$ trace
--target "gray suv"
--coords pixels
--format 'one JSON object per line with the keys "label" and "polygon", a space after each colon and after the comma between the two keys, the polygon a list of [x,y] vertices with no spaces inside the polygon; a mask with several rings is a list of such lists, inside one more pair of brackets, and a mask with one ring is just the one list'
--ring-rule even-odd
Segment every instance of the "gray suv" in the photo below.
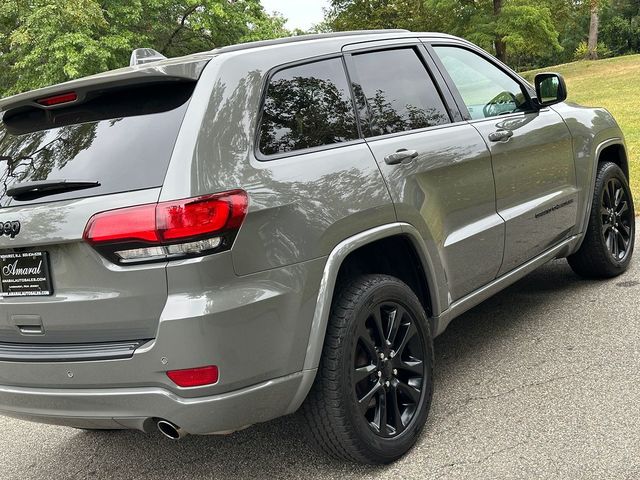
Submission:
{"label": "gray suv", "polygon": [[629,267],[634,243],[634,207],[628,183],[628,158],[621,130],[607,111],[567,104],[564,80],[555,73],[537,75],[534,86],[476,46],[452,36],[394,30],[315,35],[234,46],[182,58],[149,62],[0,100],[0,163],[0,412],[7,416],[77,428],[159,430],[169,437],[230,432],[302,409],[311,436],[327,453],[358,462],[387,463],[399,458],[414,444],[427,418],[433,389],[433,339],[457,316],[552,259],[565,257],[580,276],[605,278],[619,275]]}

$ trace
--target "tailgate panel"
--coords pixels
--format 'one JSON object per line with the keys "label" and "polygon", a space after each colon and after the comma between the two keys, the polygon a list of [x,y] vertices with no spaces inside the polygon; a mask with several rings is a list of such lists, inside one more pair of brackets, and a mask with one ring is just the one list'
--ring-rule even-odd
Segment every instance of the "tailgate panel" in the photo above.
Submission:
{"label": "tailgate panel", "polygon": [[[0,297],[0,342],[31,343],[64,343],[103,342],[155,338],[159,318],[167,297],[167,283],[164,263],[141,266],[120,267],[110,263],[82,241],[83,230],[89,218],[95,213],[110,209],[155,202],[158,198],[159,188],[146,190],[46,204],[0,209],[0,222],[21,221],[21,232],[13,239],[8,236],[0,236],[0,252],[48,251],[54,295],[45,297]],[[42,334],[25,334],[19,327],[25,318],[33,318],[33,323],[42,323]]]}

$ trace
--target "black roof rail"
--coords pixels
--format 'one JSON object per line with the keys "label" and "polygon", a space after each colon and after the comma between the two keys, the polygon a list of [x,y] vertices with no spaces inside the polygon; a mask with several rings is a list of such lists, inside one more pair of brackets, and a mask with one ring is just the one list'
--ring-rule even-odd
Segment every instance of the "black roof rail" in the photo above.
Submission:
{"label": "black roof rail", "polygon": [[362,30],[326,33],[301,35],[268,40],[248,42],[234,45],[227,46],[212,50],[211,53],[219,54],[224,53],[244,50],[254,48],[278,45],[292,43],[329,38],[349,36],[355,36],[381,34],[394,33],[408,33],[410,30],[402,29],[379,29],[375,30]]}

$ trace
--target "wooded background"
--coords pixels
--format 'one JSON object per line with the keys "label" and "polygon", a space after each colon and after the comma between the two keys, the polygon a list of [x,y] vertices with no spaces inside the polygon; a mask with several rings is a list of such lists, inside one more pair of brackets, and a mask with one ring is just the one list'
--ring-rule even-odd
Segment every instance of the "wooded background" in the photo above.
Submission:
{"label": "wooded background", "polygon": [[[0,4],[0,97],[127,65],[131,51],[138,47],[151,47],[170,57],[207,50],[234,43],[306,33],[301,31],[286,31],[284,17],[266,13],[259,0],[173,0],[3,0]],[[405,28],[416,31],[440,31],[464,37],[488,50],[517,69],[522,70],[563,63],[574,59],[604,57],[640,52],[640,0],[332,0],[324,21],[311,30],[317,32],[381,28]]]}

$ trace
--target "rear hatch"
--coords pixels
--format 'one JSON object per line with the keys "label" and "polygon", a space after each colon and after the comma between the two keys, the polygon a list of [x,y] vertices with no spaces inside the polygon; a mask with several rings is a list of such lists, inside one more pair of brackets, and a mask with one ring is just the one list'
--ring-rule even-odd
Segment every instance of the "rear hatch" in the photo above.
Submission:
{"label": "rear hatch", "polygon": [[8,349],[13,344],[75,344],[119,342],[154,338],[167,294],[165,262],[122,266],[109,261],[83,240],[86,225],[94,214],[108,210],[157,202],[178,133],[197,79],[207,61],[201,59],[185,65],[170,64],[129,69],[21,95],[0,102],[3,111],[0,132],[0,341]]}

